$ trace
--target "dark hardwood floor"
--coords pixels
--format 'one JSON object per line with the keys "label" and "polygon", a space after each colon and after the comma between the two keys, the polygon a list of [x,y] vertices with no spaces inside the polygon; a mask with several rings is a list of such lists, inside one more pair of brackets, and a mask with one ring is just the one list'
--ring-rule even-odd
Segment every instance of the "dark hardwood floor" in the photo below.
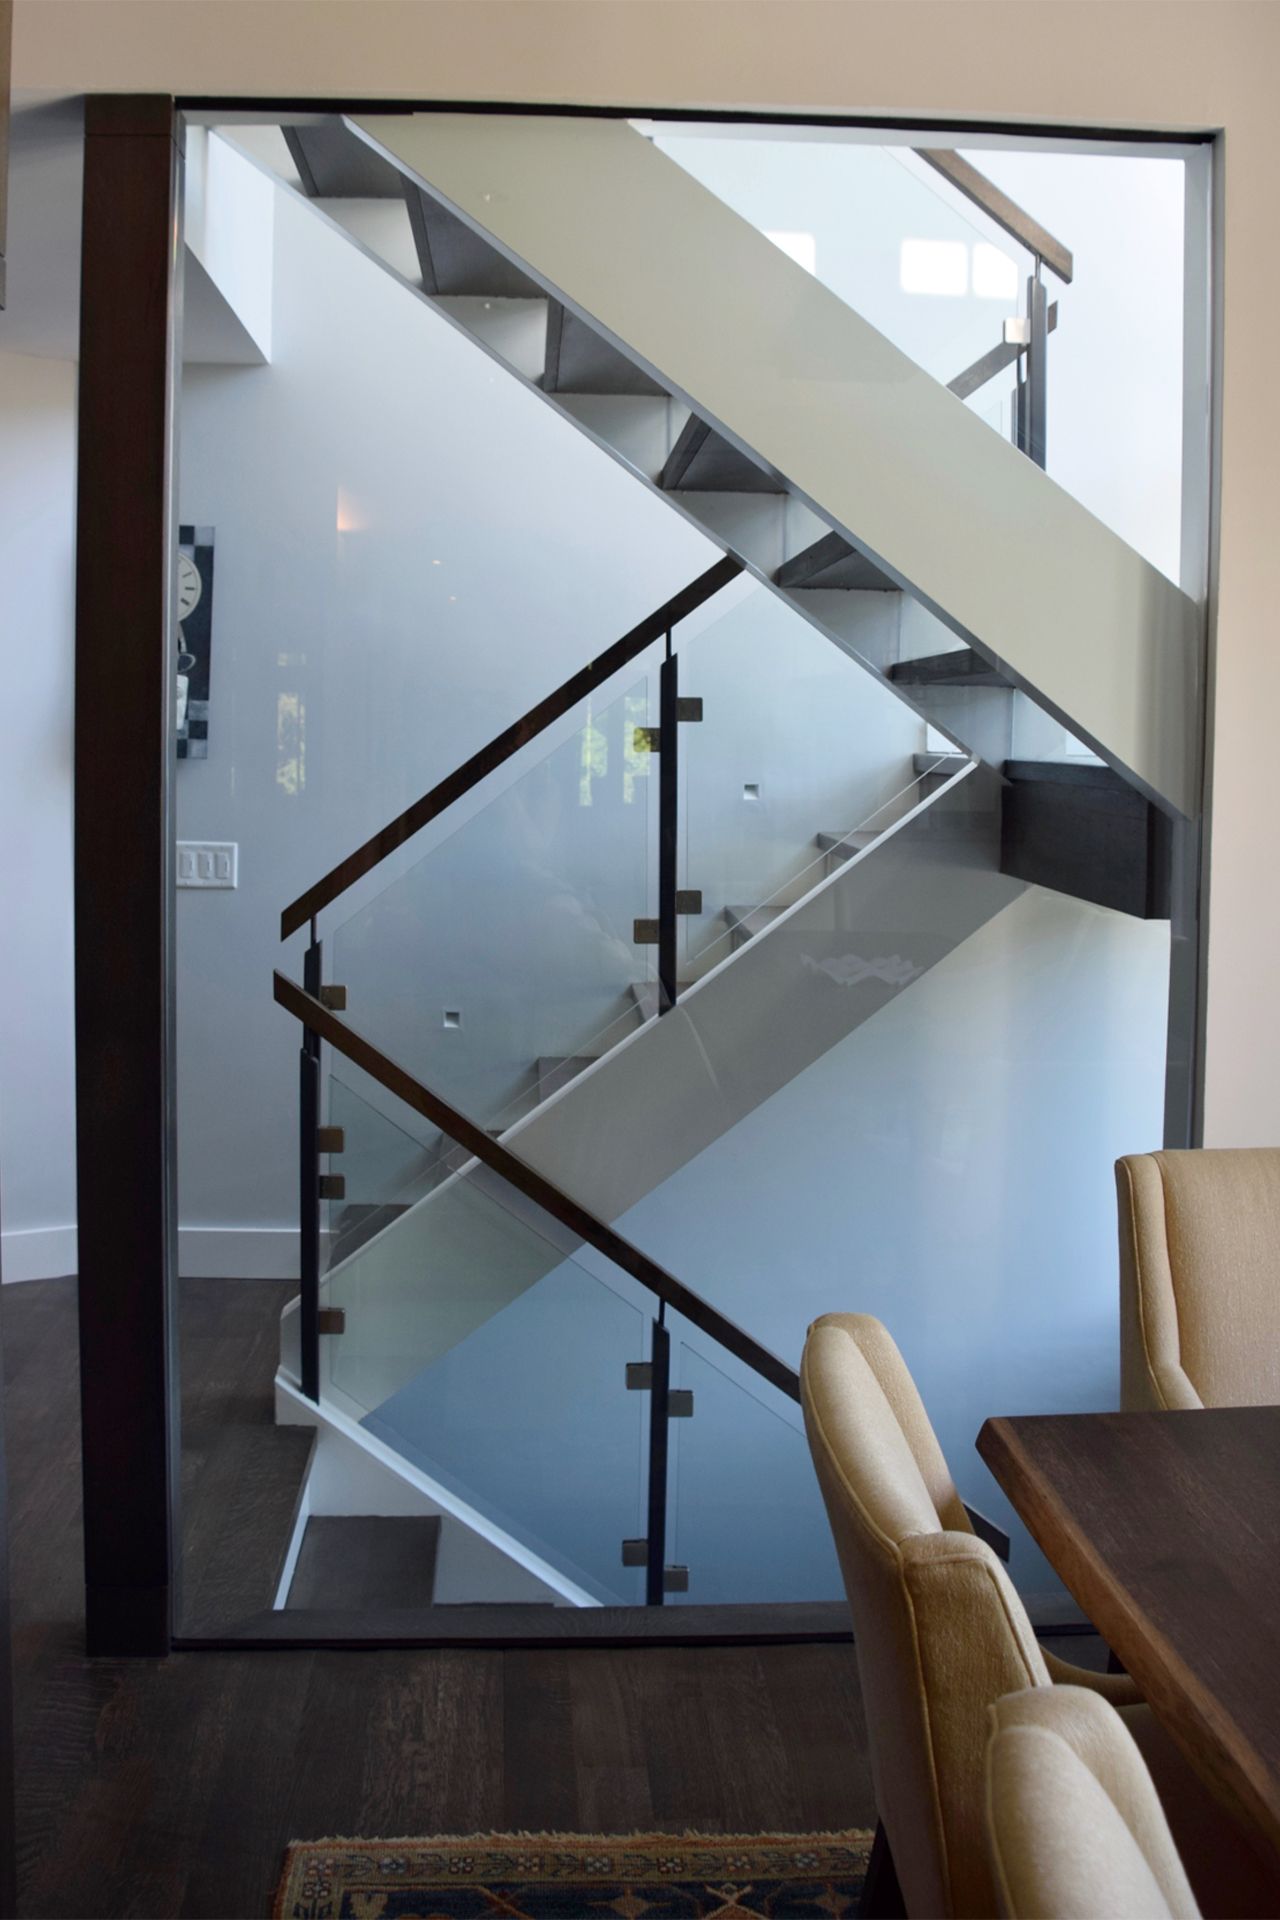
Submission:
{"label": "dark hardwood floor", "polygon": [[[491,1651],[182,1653],[163,1661],[86,1661],[83,1630],[74,1283],[56,1280],[3,1288],[15,1637],[20,1913],[35,1916],[199,1915],[231,1920],[267,1914],[287,1841],[339,1834],[377,1836],[494,1830],[815,1830],[875,1823],[852,1645]],[[184,1282],[183,1353],[191,1444],[183,1478],[209,1470],[217,1428],[268,1421],[276,1317],[285,1296],[274,1282]],[[191,1541],[194,1565],[209,1545]]]}

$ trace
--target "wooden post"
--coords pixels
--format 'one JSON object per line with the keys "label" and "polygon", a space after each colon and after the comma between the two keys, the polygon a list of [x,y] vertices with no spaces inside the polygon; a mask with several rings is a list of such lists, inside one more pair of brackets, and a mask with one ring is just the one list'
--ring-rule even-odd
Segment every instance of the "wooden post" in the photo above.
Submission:
{"label": "wooden post", "polygon": [[75,808],[76,1011],[80,1357],[83,1434],[87,1647],[93,1655],[165,1655],[172,1637],[176,1551],[177,1407],[173,1294],[176,1265],[173,1002],[173,743],[175,683],[170,611],[174,519],[171,495],[171,391],[174,354],[180,168],[173,103],[167,96],[95,96],[86,102],[76,579]]}

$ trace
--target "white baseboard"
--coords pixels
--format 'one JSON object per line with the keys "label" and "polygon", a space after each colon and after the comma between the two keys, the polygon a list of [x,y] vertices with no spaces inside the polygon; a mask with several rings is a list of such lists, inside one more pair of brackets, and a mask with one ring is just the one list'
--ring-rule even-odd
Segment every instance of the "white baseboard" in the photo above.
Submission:
{"label": "white baseboard", "polygon": [[183,1276],[221,1278],[297,1279],[299,1270],[299,1235],[296,1228],[270,1228],[182,1227],[179,1232],[179,1273]]}
{"label": "white baseboard", "polygon": [[[186,1227],[179,1230],[179,1273],[185,1276],[223,1278],[297,1279],[299,1234],[295,1228],[260,1228]],[[73,1275],[78,1271],[77,1231],[74,1225],[55,1227],[7,1230],[0,1236],[0,1270],[6,1283]]]}
{"label": "white baseboard", "polygon": [[7,1230],[0,1234],[0,1272],[5,1283],[20,1282],[74,1275],[78,1269],[77,1231],[74,1225]]}

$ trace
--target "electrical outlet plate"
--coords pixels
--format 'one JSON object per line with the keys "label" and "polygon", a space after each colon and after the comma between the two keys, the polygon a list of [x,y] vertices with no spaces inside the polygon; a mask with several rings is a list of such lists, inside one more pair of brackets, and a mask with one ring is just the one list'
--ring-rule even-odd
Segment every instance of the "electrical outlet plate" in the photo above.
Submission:
{"label": "electrical outlet plate", "polygon": [[177,872],[176,883],[179,888],[210,889],[234,889],[238,884],[238,843],[186,842],[178,841],[177,846]]}

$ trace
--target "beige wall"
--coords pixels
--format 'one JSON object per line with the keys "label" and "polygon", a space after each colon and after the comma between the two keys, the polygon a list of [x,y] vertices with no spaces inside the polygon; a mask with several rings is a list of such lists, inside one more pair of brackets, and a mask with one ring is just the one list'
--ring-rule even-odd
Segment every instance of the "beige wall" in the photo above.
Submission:
{"label": "beige wall", "polygon": [[[1280,5],[1268,0],[792,0],[319,0],[16,0],[15,86],[56,92],[156,88],[180,93],[540,100],[657,105],[764,106],[1083,125],[1225,130],[1226,177],[1222,523],[1217,682],[1205,1137],[1213,1143],[1280,1143],[1280,904],[1267,747],[1280,718],[1280,518],[1273,464],[1280,433],[1275,327],[1280,307],[1280,173],[1273,128],[1280,88]],[[1141,351],[1141,314],[1116,314],[1117,351]]]}

